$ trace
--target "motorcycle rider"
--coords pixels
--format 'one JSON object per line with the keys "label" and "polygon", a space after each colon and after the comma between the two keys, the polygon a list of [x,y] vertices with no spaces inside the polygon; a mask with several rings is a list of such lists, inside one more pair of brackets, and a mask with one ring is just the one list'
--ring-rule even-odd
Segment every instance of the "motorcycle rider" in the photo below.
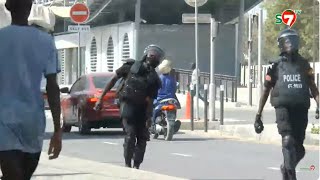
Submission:
{"label": "motorcycle rider", "polygon": [[[270,101],[276,112],[276,121],[279,133],[282,137],[282,150],[284,161],[280,166],[283,180],[296,180],[296,173],[295,169],[300,160],[305,156],[305,149],[303,145],[305,137],[305,131],[308,124],[308,111],[310,104],[309,88],[319,108],[319,93],[314,80],[314,72],[307,60],[299,54],[299,35],[294,29],[284,29],[278,37],[278,46],[281,52],[280,57],[277,61],[273,62],[272,67],[268,69],[265,79],[264,90],[261,97],[258,111],[254,125],[256,133],[260,134],[264,128],[261,118],[263,109],[272,88]],[[317,107],[317,114],[319,113]]]}
{"label": "motorcycle rider", "polygon": [[125,166],[131,168],[133,158],[134,163],[133,168],[139,169],[140,165],[143,161],[147,143],[150,135],[148,130],[151,124],[153,105],[153,101],[157,96],[158,90],[161,86],[161,83],[155,69],[161,62],[165,55],[164,51],[159,47],[155,45],[150,45],[145,49],[143,59],[132,64],[128,63],[123,64],[123,66],[116,70],[116,74],[106,86],[105,89],[96,105],[95,109],[100,111],[102,104],[102,99],[105,95],[115,84],[120,78],[125,78],[124,87],[119,91],[120,103],[120,108],[122,121],[126,134],[123,147],[124,149]]}
{"label": "motorcycle rider", "polygon": [[[171,68],[172,63],[171,61],[166,59],[162,61],[158,68],[159,68],[160,78],[162,86],[159,90],[158,92],[158,96],[155,100],[154,103],[154,107],[156,107],[153,112],[153,116],[152,118],[153,122],[152,127],[152,129],[155,133],[156,125],[156,118],[161,110],[161,108],[157,108],[158,103],[162,100],[164,99],[173,98],[177,100],[177,106],[180,106],[179,102],[175,94],[176,93],[177,83],[174,77],[171,73],[172,71],[172,66]],[[181,121],[178,121],[175,125],[175,131],[178,131],[180,127],[181,123],[178,123]]]}

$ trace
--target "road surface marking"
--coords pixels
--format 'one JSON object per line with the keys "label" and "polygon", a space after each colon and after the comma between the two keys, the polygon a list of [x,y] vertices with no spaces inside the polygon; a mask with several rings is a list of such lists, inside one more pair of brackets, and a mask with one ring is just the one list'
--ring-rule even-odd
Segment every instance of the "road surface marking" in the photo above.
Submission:
{"label": "road surface marking", "polygon": [[173,155],[187,157],[191,157],[193,156],[188,154],[174,153],[170,153]]}
{"label": "road surface marking", "polygon": [[102,142],[105,144],[114,145],[118,145],[118,143],[108,142]]}
{"label": "road surface marking", "polygon": [[[280,168],[278,167],[268,167],[267,169],[280,171]],[[296,173],[299,173],[301,171],[297,170],[296,169]]]}
{"label": "road surface marking", "polygon": [[[225,118],[224,121],[225,122],[245,122],[248,120],[241,120],[229,118]],[[186,119],[176,118],[184,122],[186,121],[190,121],[190,119]],[[204,121],[202,120],[201,120],[199,121]],[[197,121],[196,119],[195,121]]]}
{"label": "road surface marking", "polygon": [[231,118],[227,118],[223,120],[226,122],[242,122],[247,120],[240,120]]}

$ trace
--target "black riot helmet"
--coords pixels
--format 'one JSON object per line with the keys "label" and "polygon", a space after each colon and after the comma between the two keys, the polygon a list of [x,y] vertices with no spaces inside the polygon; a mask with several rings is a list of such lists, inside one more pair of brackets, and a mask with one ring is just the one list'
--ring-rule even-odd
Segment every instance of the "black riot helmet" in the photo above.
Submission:
{"label": "black riot helmet", "polygon": [[281,53],[293,54],[294,53],[298,52],[299,46],[299,37],[298,32],[292,29],[285,29],[279,34],[278,39],[278,46],[280,49]]}
{"label": "black riot helmet", "polygon": [[155,45],[152,44],[152,45],[147,46],[144,51],[144,56],[146,59],[147,65],[148,63],[151,67],[156,68],[161,62],[165,57],[165,53],[164,52],[159,46]]}

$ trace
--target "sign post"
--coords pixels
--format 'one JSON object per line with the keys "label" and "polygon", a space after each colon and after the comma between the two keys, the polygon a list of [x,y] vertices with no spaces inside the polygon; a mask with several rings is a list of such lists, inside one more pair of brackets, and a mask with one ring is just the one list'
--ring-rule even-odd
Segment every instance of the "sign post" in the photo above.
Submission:
{"label": "sign post", "polygon": [[[195,51],[196,69],[196,76],[199,77],[199,66],[198,49],[198,44],[199,46],[198,39],[199,35],[198,26],[198,9],[199,7],[204,5],[208,0],[185,0],[186,3],[191,6],[195,8]],[[199,110],[199,78],[197,78],[196,89],[196,119],[198,120],[200,119]]]}
{"label": "sign post", "polygon": [[86,4],[81,3],[77,3],[73,5],[70,10],[70,17],[72,21],[76,24],[77,24],[77,28],[74,27],[76,26],[70,26],[68,27],[68,31],[74,32],[78,32],[78,54],[77,73],[77,77],[78,79],[81,75],[81,57],[80,59],[81,53],[80,40],[81,35],[80,33],[84,31],[90,31],[90,26],[80,26],[82,25],[79,25],[84,23],[88,20],[90,13],[90,11]]}

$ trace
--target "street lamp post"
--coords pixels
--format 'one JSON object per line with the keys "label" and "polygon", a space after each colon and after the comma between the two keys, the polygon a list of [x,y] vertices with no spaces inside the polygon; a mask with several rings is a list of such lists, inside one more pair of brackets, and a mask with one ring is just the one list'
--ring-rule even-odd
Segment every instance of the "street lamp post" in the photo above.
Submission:
{"label": "street lamp post", "polygon": [[250,13],[249,18],[249,26],[248,30],[249,28],[248,37],[248,71],[249,69],[248,78],[248,85],[249,97],[248,102],[249,100],[249,105],[252,106],[252,80],[251,65],[252,65],[251,63],[251,59],[252,43],[252,16]]}
{"label": "street lamp post", "polygon": [[209,0],[185,0],[185,2],[189,5],[194,7],[195,9],[195,46],[195,52],[196,70],[196,77],[197,75],[196,84],[196,119],[198,120],[200,119],[199,110],[199,78],[200,74],[199,73],[199,63],[198,48],[199,44],[198,40],[199,36],[198,27],[198,8],[206,3]]}
{"label": "street lamp post", "polygon": [[262,34],[263,28],[262,30],[263,22],[263,9],[261,8],[259,9],[258,20],[258,97],[261,97],[262,91],[262,63],[261,65],[262,57]]}
{"label": "street lamp post", "polygon": [[209,102],[210,108],[209,113],[210,113],[209,117],[211,121],[214,121],[215,119],[215,98],[216,100],[215,93],[216,90],[215,85],[215,45],[215,39],[217,36],[219,24],[220,23],[216,22],[214,18],[211,18],[210,24],[211,22],[211,26],[210,37],[211,35],[210,42],[210,77],[209,96]]}
{"label": "street lamp post", "polygon": [[134,44],[135,52],[134,50],[135,54],[134,55],[136,60],[138,60],[139,57],[138,56],[139,52],[138,54],[139,48],[139,35],[141,19],[141,0],[137,0],[136,2],[135,9],[135,21],[134,36],[135,34],[134,39],[135,39]]}

